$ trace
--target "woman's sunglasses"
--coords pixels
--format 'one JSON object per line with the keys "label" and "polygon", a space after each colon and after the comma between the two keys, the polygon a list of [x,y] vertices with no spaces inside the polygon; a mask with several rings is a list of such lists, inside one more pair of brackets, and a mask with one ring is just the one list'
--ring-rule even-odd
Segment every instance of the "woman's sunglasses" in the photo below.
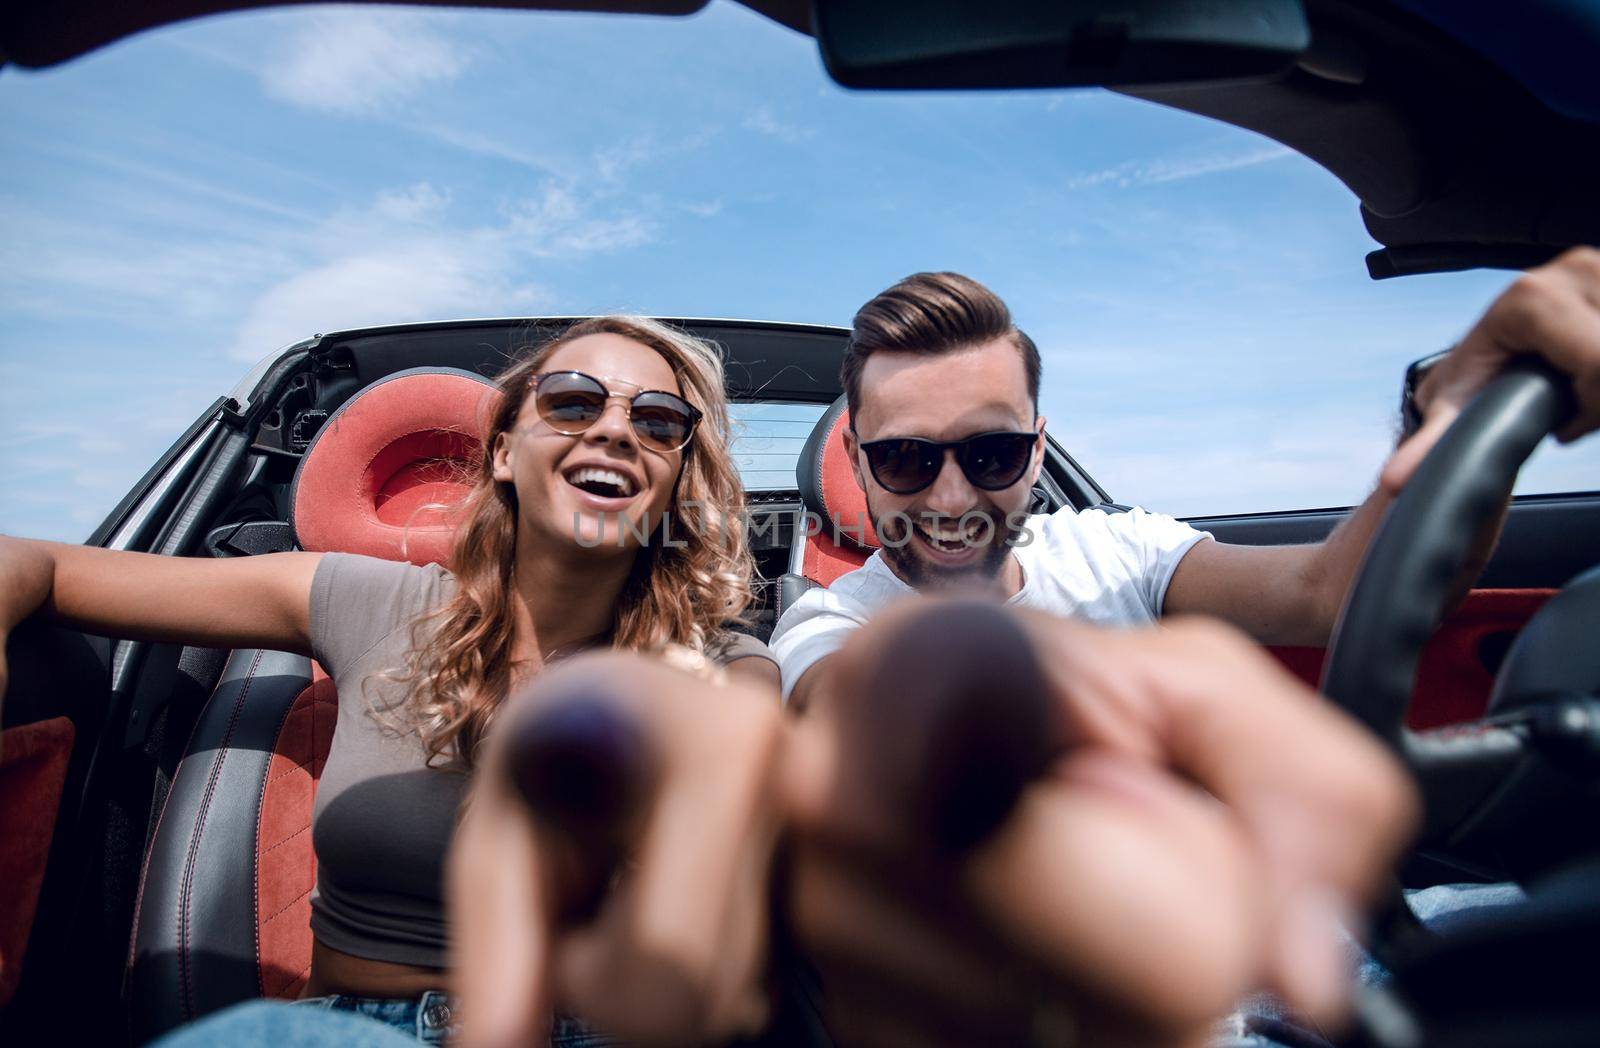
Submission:
{"label": "woman's sunglasses", "polygon": [[954,451],[956,460],[969,482],[983,490],[1002,490],[1018,482],[1028,470],[1038,437],[1035,433],[1011,432],[989,432],[975,435],[958,441],[942,442],[910,437],[879,440],[860,444],[872,474],[879,485],[894,494],[909,495],[922,491],[934,483],[943,467],[946,449]]}
{"label": "woman's sunglasses", "polygon": [[629,396],[612,392],[596,378],[577,371],[557,371],[537,375],[533,380],[536,410],[540,418],[559,434],[574,436],[584,433],[602,416],[609,398],[623,398],[631,426],[641,445],[662,454],[679,450],[688,444],[702,413],[680,397],[664,391],[644,390]]}

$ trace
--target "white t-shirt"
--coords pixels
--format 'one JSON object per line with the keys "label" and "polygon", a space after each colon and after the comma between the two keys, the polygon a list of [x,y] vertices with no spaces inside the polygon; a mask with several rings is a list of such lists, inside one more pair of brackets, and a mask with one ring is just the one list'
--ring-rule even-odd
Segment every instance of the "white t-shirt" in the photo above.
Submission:
{"label": "white t-shirt", "polygon": [[[1091,509],[1080,512],[1068,507],[1053,514],[1031,516],[1025,526],[1031,538],[1012,547],[1024,574],[1022,588],[1007,602],[1108,625],[1152,624],[1159,618],[1166,589],[1180,560],[1195,543],[1211,536],[1171,517],[1135,508],[1125,513]],[[891,570],[877,551],[861,567],[838,578],[828,587],[809,590],[782,615],[769,644],[779,664],[785,702],[796,683],[813,664],[842,646],[849,634],[885,606],[914,592]]]}

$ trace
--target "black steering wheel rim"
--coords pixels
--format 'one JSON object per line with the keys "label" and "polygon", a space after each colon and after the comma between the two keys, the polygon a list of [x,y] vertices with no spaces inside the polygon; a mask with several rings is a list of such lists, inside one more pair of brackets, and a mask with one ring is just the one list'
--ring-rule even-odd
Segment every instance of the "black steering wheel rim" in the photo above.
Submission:
{"label": "black steering wheel rim", "polygon": [[1384,517],[1350,589],[1333,632],[1321,684],[1322,692],[1388,742],[1415,771],[1422,762],[1418,737],[1404,726],[1421,651],[1437,627],[1481,532],[1493,522],[1522,465],[1542,440],[1572,416],[1573,403],[1569,382],[1539,362],[1520,361],[1509,368],[1474,399],[1425,458]]}
{"label": "black steering wheel rim", "polygon": [[[1404,726],[1421,652],[1441,620],[1479,536],[1495,519],[1521,467],[1541,441],[1573,414],[1570,384],[1541,363],[1523,360],[1509,368],[1474,399],[1425,458],[1384,517],[1345,599],[1330,644],[1320,689],[1392,747],[1425,789],[1431,772],[1461,758],[1517,752],[1522,743],[1505,729],[1491,729],[1436,746]],[[1426,937],[1395,879],[1369,927],[1368,948],[1387,966]]]}

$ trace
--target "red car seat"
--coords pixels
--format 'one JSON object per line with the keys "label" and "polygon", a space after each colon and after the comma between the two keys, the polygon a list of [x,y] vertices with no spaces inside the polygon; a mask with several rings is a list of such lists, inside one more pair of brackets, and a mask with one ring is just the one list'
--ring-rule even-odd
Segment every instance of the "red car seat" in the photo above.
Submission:
{"label": "red car seat", "polygon": [[[331,743],[338,706],[334,685],[309,658],[277,651],[236,650],[196,724],[149,845],[140,884],[128,964],[130,1020],[136,1044],[233,1003],[257,997],[296,997],[311,968],[310,897],[316,879],[310,824],[315,789]],[[395,373],[361,390],[327,420],[300,462],[291,493],[291,515],[299,546],[305,550],[355,552],[417,563],[444,562],[453,532],[452,509],[467,490],[481,450],[481,435],[499,394],[492,382],[465,370],[421,368]]]}
{"label": "red car seat", "polygon": [[865,497],[855,480],[842,435],[850,422],[846,399],[842,394],[819,420],[804,445],[796,465],[797,484],[807,516],[803,527],[797,527],[788,573],[780,577],[774,609],[778,616],[808,589],[831,584],[839,576],[860,567],[880,544],[869,517]]}

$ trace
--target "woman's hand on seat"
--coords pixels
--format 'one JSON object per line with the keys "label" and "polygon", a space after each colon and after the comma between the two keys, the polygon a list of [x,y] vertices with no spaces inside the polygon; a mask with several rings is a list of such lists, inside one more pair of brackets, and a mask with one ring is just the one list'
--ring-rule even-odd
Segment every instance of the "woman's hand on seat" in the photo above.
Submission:
{"label": "woman's hand on seat", "polygon": [[455,934],[455,971],[467,1045],[543,1044],[551,1014],[573,1015],[630,1044],[714,1043],[765,1025],[770,868],[778,822],[778,795],[774,785],[784,729],[776,702],[763,688],[735,680],[719,685],[644,657],[614,653],[574,659],[547,670],[509,702],[491,733],[449,859],[449,894]]}

